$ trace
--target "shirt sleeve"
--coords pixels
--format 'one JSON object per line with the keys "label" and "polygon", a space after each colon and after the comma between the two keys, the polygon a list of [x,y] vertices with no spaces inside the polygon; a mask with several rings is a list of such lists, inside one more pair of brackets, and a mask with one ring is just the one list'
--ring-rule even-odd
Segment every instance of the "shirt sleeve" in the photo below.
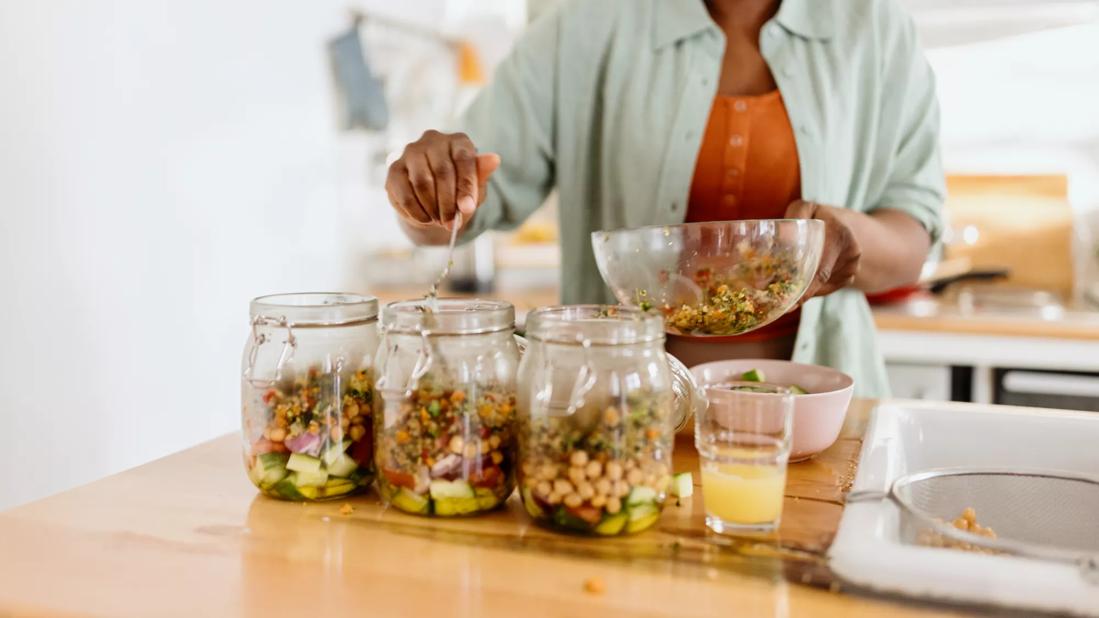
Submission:
{"label": "shirt sleeve", "polygon": [[556,114],[560,12],[552,9],[531,23],[511,52],[499,65],[490,84],[481,91],[461,118],[460,128],[468,134],[480,153],[493,152],[500,156],[501,165],[489,180],[485,201],[480,205],[472,222],[463,233],[462,240],[470,240],[488,229],[503,230],[516,228],[543,203],[554,184],[554,125]]}
{"label": "shirt sleeve", "polygon": [[882,117],[884,122],[894,123],[894,150],[887,180],[880,198],[869,210],[884,208],[902,211],[915,219],[928,231],[934,244],[942,235],[942,206],[945,195],[945,182],[939,147],[939,111],[933,72],[918,45],[914,25],[910,17],[902,13],[898,17],[904,22],[895,42],[885,49],[885,106]]}

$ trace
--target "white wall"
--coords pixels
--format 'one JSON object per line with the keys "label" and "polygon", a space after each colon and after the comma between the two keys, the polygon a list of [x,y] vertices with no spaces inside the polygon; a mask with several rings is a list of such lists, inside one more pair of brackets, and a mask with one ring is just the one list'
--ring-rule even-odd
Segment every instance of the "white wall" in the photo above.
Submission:
{"label": "white wall", "polygon": [[0,303],[0,509],[141,463],[238,427],[238,372],[250,296],[273,291],[354,287],[345,258],[349,233],[341,228],[344,211],[355,206],[340,200],[340,147],[334,124],[324,40],[346,24],[342,3],[334,1],[287,2],[194,0],[176,1],[0,0]]}

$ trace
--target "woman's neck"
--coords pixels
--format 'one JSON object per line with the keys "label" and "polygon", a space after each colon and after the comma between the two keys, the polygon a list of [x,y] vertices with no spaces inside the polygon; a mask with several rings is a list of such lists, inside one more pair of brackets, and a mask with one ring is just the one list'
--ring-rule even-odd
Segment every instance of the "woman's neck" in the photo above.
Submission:
{"label": "woman's neck", "polygon": [[704,0],[711,17],[719,27],[726,32],[735,31],[741,31],[758,32],[761,27],[777,13],[782,0]]}

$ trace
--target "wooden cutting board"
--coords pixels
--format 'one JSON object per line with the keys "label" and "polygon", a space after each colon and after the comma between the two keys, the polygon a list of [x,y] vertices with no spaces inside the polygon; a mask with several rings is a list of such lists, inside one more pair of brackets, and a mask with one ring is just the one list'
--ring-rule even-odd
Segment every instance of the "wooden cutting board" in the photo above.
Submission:
{"label": "wooden cutting board", "polygon": [[949,259],[968,259],[974,269],[1007,267],[1011,274],[1001,284],[1054,291],[1066,298],[1071,295],[1074,281],[1073,232],[1073,213],[1068,198],[1068,181],[1065,175],[952,175],[947,178],[948,196],[946,206],[950,226],[954,232],[952,242],[946,246],[945,257]]}

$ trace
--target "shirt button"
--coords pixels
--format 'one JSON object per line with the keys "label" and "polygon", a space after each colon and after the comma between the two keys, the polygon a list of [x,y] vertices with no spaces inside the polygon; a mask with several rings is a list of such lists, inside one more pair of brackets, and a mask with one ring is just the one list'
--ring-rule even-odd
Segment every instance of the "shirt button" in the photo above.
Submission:
{"label": "shirt button", "polygon": [[671,210],[673,211],[677,211],[679,207],[678,202],[673,202],[670,207]]}
{"label": "shirt button", "polygon": [[745,112],[748,108],[746,101],[739,100],[734,103],[734,110],[738,112]]}
{"label": "shirt button", "polygon": [[741,147],[743,144],[743,137],[740,135],[734,135],[730,137],[729,143],[733,147]]}

